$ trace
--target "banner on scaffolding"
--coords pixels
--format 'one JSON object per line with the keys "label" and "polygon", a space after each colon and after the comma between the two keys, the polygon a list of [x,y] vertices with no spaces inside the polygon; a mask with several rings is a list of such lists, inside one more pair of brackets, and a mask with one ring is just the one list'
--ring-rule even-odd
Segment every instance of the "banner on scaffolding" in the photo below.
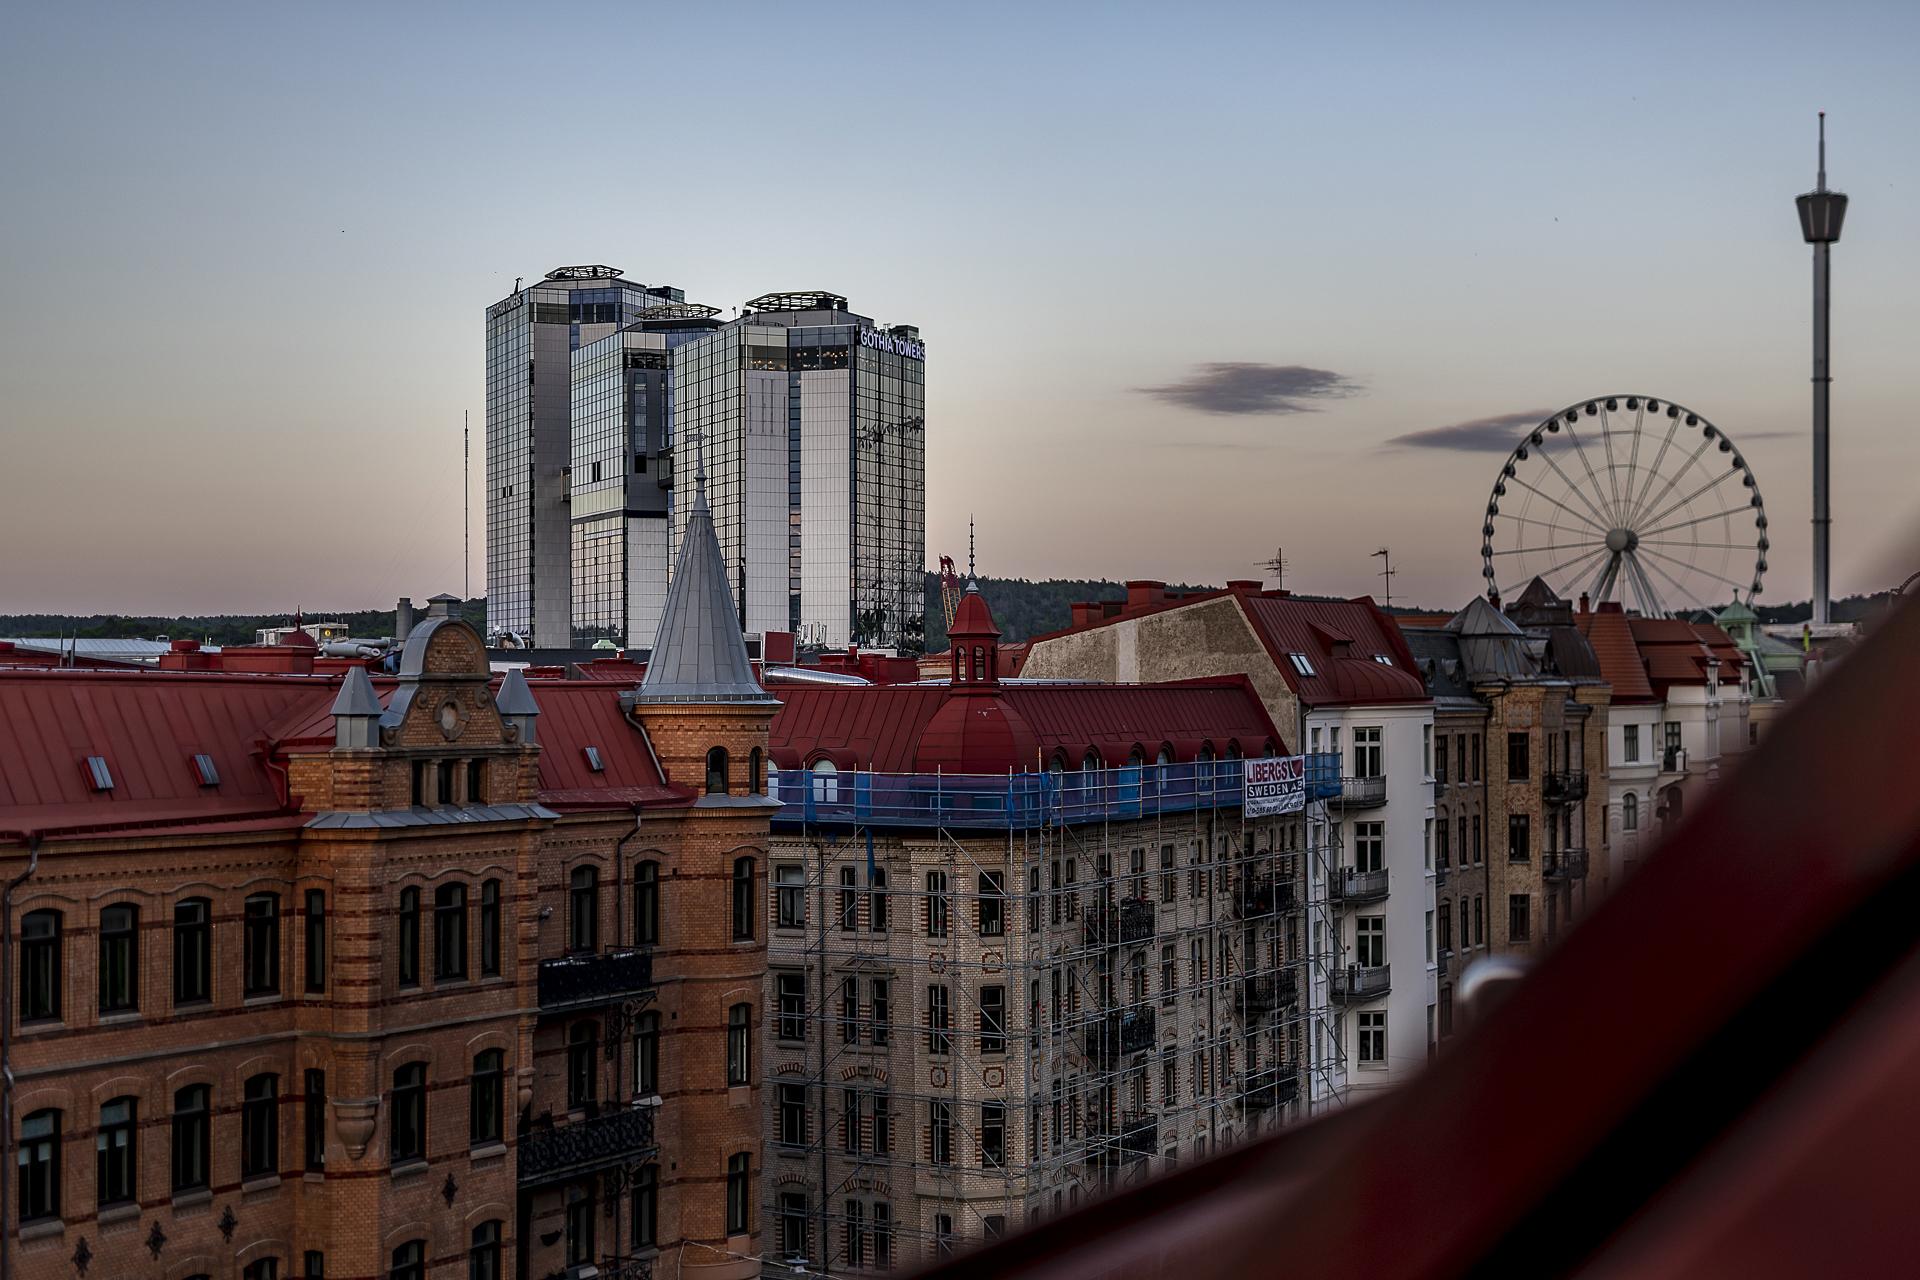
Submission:
{"label": "banner on scaffolding", "polygon": [[1301,812],[1305,807],[1305,756],[1251,758],[1244,761],[1244,784],[1243,815],[1248,818],[1261,817]]}

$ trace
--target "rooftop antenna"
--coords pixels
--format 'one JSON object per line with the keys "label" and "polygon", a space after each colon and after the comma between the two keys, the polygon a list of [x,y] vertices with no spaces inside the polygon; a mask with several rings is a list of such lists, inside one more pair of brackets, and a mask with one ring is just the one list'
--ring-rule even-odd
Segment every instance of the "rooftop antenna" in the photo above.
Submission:
{"label": "rooftop antenna", "polygon": [[1390,551],[1388,547],[1383,546],[1371,555],[1383,559],[1384,567],[1380,575],[1385,581],[1383,608],[1391,608],[1391,578],[1395,572],[1391,566]]}
{"label": "rooftop antenna", "polygon": [[471,562],[470,545],[470,445],[469,410],[463,410],[463,601],[472,599],[470,577]]}
{"label": "rooftop antenna", "polygon": [[1277,546],[1274,556],[1262,564],[1268,575],[1274,579],[1276,589],[1284,591],[1284,575],[1289,563],[1284,556],[1284,549]]}
{"label": "rooftop antenna", "polygon": [[1813,622],[1825,624],[1830,620],[1829,404],[1830,247],[1839,240],[1848,202],[1847,195],[1827,190],[1825,164],[1824,111],[1820,112],[1816,191],[1798,196],[1796,202],[1804,240],[1814,247],[1812,415],[1813,455]]}

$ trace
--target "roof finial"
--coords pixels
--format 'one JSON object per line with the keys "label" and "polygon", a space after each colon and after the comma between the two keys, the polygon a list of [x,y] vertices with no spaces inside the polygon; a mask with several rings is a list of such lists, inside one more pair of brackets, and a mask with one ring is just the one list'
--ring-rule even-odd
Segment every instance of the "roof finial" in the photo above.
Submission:
{"label": "roof finial", "polygon": [[970,513],[969,522],[969,564],[968,576],[971,580],[976,577],[975,562],[975,544],[974,517]]}
{"label": "roof finial", "polygon": [[696,468],[694,476],[696,491],[696,499],[704,499],[704,488],[706,480],[704,457],[704,433],[697,429],[687,432],[688,441],[694,445],[696,453],[695,460]]}
{"label": "roof finial", "polygon": [[1822,193],[1826,191],[1824,124],[1825,114],[1823,110],[1818,113],[1819,147],[1818,173],[1816,191]]}

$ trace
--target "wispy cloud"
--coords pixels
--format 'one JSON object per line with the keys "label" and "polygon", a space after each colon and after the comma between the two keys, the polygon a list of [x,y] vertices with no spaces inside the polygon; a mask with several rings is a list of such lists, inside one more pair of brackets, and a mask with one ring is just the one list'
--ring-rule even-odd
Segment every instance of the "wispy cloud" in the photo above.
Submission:
{"label": "wispy cloud", "polygon": [[1218,362],[1198,365],[1190,376],[1176,383],[1137,389],[1143,393],[1172,404],[1210,414],[1251,416],[1292,414],[1318,411],[1318,402],[1347,397],[1363,389],[1358,383],[1339,373],[1306,367],[1246,362]]}
{"label": "wispy cloud", "polygon": [[1471,452],[1511,451],[1521,435],[1554,414],[1555,409],[1548,409],[1494,415],[1417,431],[1395,437],[1385,442],[1386,447],[1438,449]]}

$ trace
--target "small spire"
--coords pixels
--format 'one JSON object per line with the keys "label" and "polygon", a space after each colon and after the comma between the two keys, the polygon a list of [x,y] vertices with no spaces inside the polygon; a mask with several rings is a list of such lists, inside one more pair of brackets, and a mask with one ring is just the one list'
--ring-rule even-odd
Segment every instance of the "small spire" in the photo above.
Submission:
{"label": "small spire", "polygon": [[970,513],[969,522],[969,566],[968,575],[970,580],[976,578],[975,559],[975,530],[974,517]]}

